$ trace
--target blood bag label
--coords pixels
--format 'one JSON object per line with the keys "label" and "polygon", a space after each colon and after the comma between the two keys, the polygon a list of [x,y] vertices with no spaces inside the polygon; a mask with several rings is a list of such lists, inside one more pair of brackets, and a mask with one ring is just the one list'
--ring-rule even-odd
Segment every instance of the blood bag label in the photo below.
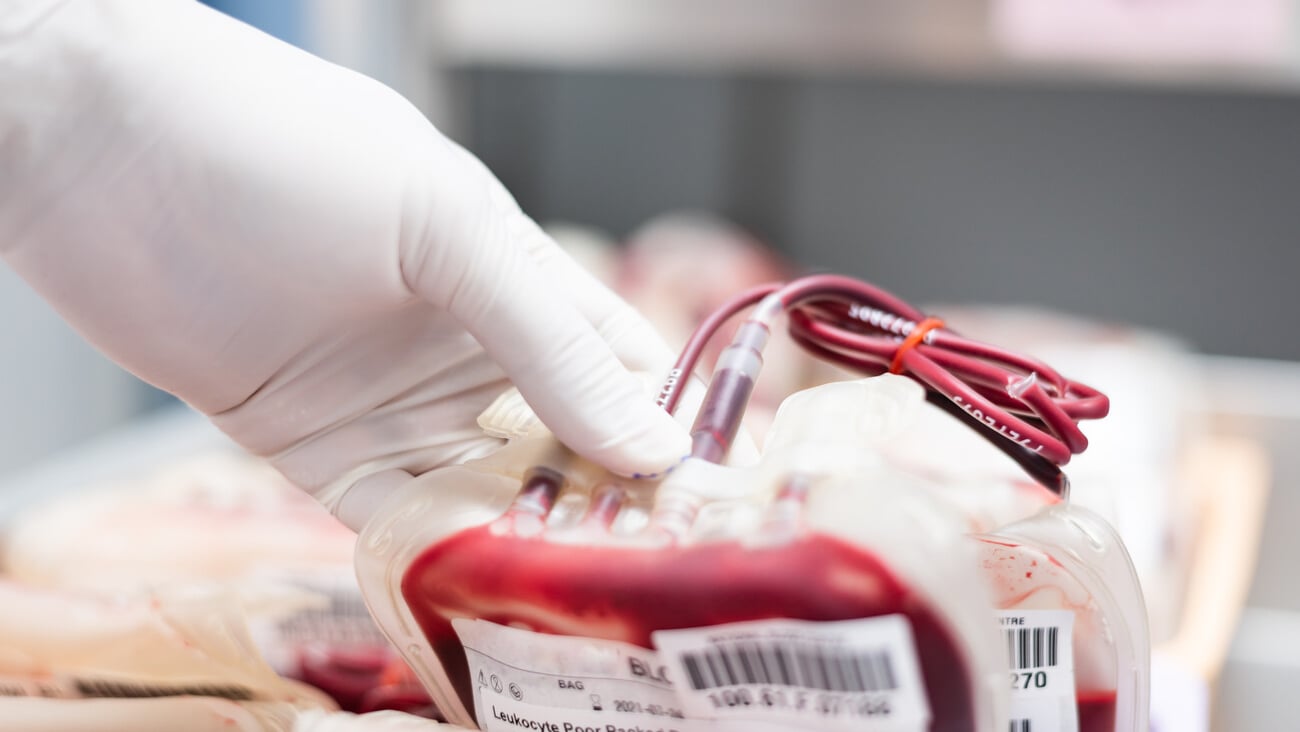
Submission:
{"label": "blood bag label", "polygon": [[671,680],[671,670],[655,651],[620,642],[536,633],[480,620],[454,619],[452,624],[463,644],[473,682],[475,712],[479,727],[488,732],[694,732],[789,732],[788,724],[689,718]]}
{"label": "blood bag label", "polygon": [[456,619],[451,622],[464,647],[474,685],[475,712],[481,728],[490,732],[525,729],[540,731],[567,732],[590,728],[604,730],[604,725],[620,720],[619,727],[685,731],[680,721],[685,717],[655,652],[619,642],[535,633],[482,620]]}
{"label": "blood bag label", "polygon": [[916,655],[910,623],[900,614],[865,619],[831,622],[771,620],[738,623],[686,630],[659,631],[653,634],[654,643],[668,663],[669,678],[676,684],[682,707],[688,717],[725,720],[765,721],[822,730],[836,729],[869,731],[918,732],[929,729],[930,713]]}
{"label": "blood bag label", "polygon": [[285,603],[287,610],[254,613],[248,620],[251,637],[266,660],[278,673],[292,675],[298,672],[300,650],[308,644],[323,645],[328,648],[359,647],[386,649],[389,645],[367,610],[354,574],[349,567],[326,567],[318,569],[285,569],[254,574],[249,583],[258,588],[278,588],[299,598]]}
{"label": "blood bag label", "polygon": [[998,610],[1009,667],[1011,732],[1078,732],[1078,716],[1076,707],[1072,637],[1075,613],[1068,610],[1012,610]]}

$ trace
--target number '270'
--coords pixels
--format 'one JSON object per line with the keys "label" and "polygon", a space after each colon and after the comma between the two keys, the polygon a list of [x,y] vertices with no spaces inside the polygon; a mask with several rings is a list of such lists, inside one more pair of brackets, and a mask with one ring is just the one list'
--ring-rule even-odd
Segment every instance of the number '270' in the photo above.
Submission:
{"label": "number '270'", "polygon": [[1012,672],[1010,676],[1011,680],[1011,690],[1017,690],[1037,688],[1045,688],[1047,684],[1047,674],[1043,671],[1035,672]]}

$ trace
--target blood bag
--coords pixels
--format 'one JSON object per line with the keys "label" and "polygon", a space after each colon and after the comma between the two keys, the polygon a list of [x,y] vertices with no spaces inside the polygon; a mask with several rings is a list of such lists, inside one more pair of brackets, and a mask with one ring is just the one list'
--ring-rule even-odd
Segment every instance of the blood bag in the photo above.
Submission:
{"label": "blood bag", "polygon": [[[979,471],[964,479],[956,465],[930,471],[943,477],[915,485],[962,515],[979,555],[978,567],[1002,629],[1010,665],[1011,729],[1048,730],[1052,732],[1146,732],[1149,647],[1146,613],[1134,566],[1116,532],[1099,515],[1062,499],[1041,487]],[[876,443],[888,460],[916,466],[917,427],[933,425],[920,385],[900,377],[885,375],[867,381],[829,384],[794,395],[782,407],[781,427],[818,446],[863,441],[852,421],[888,410],[897,424],[890,439]],[[764,454],[773,449],[770,439]]]}
{"label": "blood bag", "polygon": [[[672,414],[712,335],[737,313],[754,308],[720,355],[691,428],[692,456],[663,478],[620,479],[573,456],[517,410],[491,408],[481,420],[490,435],[516,438],[491,457],[422,476],[392,495],[361,534],[357,558],[361,584],[377,620],[450,719],[488,729],[655,729],[666,720],[681,729],[991,730],[1007,728],[1008,647],[995,610],[1020,613],[1006,624],[1030,622],[1019,599],[988,595],[1008,579],[1005,563],[976,561],[973,532],[1002,531],[1064,512],[1068,482],[1059,467],[1088,446],[1076,423],[1108,412],[1106,396],[1030,358],[962,337],[888,293],[847,277],[817,276],[743,292],[699,324],[657,399]],[[1020,729],[1105,729],[1109,709],[1127,725],[1144,714],[1145,626],[1131,625],[1132,638],[1093,645],[1092,625],[1124,621],[1109,608],[1085,614],[1070,605],[1076,620],[1036,617],[1029,638],[1055,634],[1059,654],[1074,656],[1074,628],[1079,628],[1082,689],[1112,696],[1089,700],[1074,694],[1074,678],[1032,670],[1029,681],[1069,697],[1056,698],[1058,718],[1013,716]],[[972,476],[967,485],[982,497],[1001,495],[1000,504],[964,503],[945,481],[933,482],[885,447],[919,407],[922,396],[1012,458],[1043,491],[1029,492]],[[794,395],[781,404],[756,464],[726,467],[777,316],[785,313],[793,340],[831,363],[867,374],[904,374],[926,386],[925,391],[896,376],[830,385]],[[1105,558],[1110,576],[1130,565],[1118,542]],[[1052,539],[1068,549],[1072,538],[1032,536],[1050,564]],[[1134,585],[1131,599],[1115,601],[1125,614],[1142,603]],[[1048,572],[1062,590],[1074,586]]]}
{"label": "blood bag", "polygon": [[1061,503],[1030,518],[975,538],[980,547],[982,575],[989,585],[1002,625],[1011,664],[1012,718],[1036,729],[1088,732],[1147,732],[1148,726],[1150,651],[1146,612],[1134,568],[1116,532],[1098,515],[1081,507]]}
{"label": "blood bag", "polygon": [[[533,723],[583,728],[710,729],[995,730],[1005,723],[1005,662],[987,596],[971,569],[976,561],[956,516],[914,485],[917,480],[870,456],[871,439],[890,430],[892,401],[883,395],[876,413],[862,413],[846,429],[859,438],[830,446],[797,439],[798,430],[772,425],[777,438],[756,466],[737,469],[690,459],[660,481],[619,479],[565,452],[541,427],[487,458],[419,478],[390,498],[360,535],[357,558],[362,587],[377,619],[450,720],[493,730]],[[892,383],[857,385],[884,394]]]}
{"label": "blood bag", "polygon": [[79,492],[69,499],[39,506],[19,517],[6,539],[5,570],[11,578],[35,586],[93,592],[106,597],[200,584],[219,584],[239,601],[257,649],[276,672],[326,690],[344,709],[361,712],[392,708],[434,717],[428,701],[370,617],[354,576],[352,555],[356,535],[264,462],[224,451],[193,456],[141,479]]}
{"label": "blood bag", "polygon": [[[237,729],[276,728],[305,708],[334,709],[331,699],[307,685],[280,678],[258,655],[249,638],[238,603],[218,589],[193,589],[185,593],[113,600],[26,587],[8,581],[0,583],[0,699],[5,708],[5,729],[37,725],[38,720],[67,720],[96,708],[124,728],[135,713],[144,729],[146,719],[173,719],[173,713],[229,715]],[[63,728],[90,728],[90,723]],[[152,701],[171,700],[151,706]]]}

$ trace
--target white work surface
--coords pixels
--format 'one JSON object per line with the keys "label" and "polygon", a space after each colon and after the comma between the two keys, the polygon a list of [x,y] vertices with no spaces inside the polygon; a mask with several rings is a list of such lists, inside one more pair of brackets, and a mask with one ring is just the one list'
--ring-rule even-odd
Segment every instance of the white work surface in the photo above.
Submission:
{"label": "white work surface", "polygon": [[[1292,691],[1300,686],[1300,583],[1295,580],[1294,558],[1300,555],[1300,486],[1291,485],[1300,473],[1300,364],[1206,357],[1203,362],[1215,390],[1214,401],[1205,406],[1221,433],[1252,438],[1269,450],[1274,478],[1253,587],[1217,690],[1212,696],[1214,730],[1286,729],[1293,721]],[[0,477],[0,533],[21,509],[43,500],[142,474],[169,461],[207,449],[233,449],[233,444],[203,418],[183,407],[172,406],[18,473]],[[1176,679],[1157,679],[1154,691],[1167,690],[1155,703],[1167,713],[1195,711],[1199,701],[1180,691]],[[1190,720],[1175,721],[1166,715],[1167,725],[1154,727],[1152,732],[1196,732],[1185,726]]]}

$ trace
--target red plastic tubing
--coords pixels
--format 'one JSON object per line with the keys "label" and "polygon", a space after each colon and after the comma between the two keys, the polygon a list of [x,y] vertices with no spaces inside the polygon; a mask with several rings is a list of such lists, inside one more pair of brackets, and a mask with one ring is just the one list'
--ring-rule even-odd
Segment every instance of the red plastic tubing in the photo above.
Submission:
{"label": "red plastic tubing", "polygon": [[[1058,491],[1064,487],[1059,468],[1087,448],[1087,440],[1077,424],[1079,420],[1104,418],[1110,405],[1106,396],[1093,388],[1066,378],[1043,362],[960,336],[890,293],[862,281],[843,276],[815,275],[783,284],[768,284],[743,292],[705,319],[687,342],[658,401],[668,412],[674,412],[687,376],[693,371],[706,344],[729,319],[774,295],[787,318],[790,336],[814,355],[867,375],[898,372],[923,384],[929,400],[983,433],[1041,482]],[[762,313],[757,319],[770,327]]]}

